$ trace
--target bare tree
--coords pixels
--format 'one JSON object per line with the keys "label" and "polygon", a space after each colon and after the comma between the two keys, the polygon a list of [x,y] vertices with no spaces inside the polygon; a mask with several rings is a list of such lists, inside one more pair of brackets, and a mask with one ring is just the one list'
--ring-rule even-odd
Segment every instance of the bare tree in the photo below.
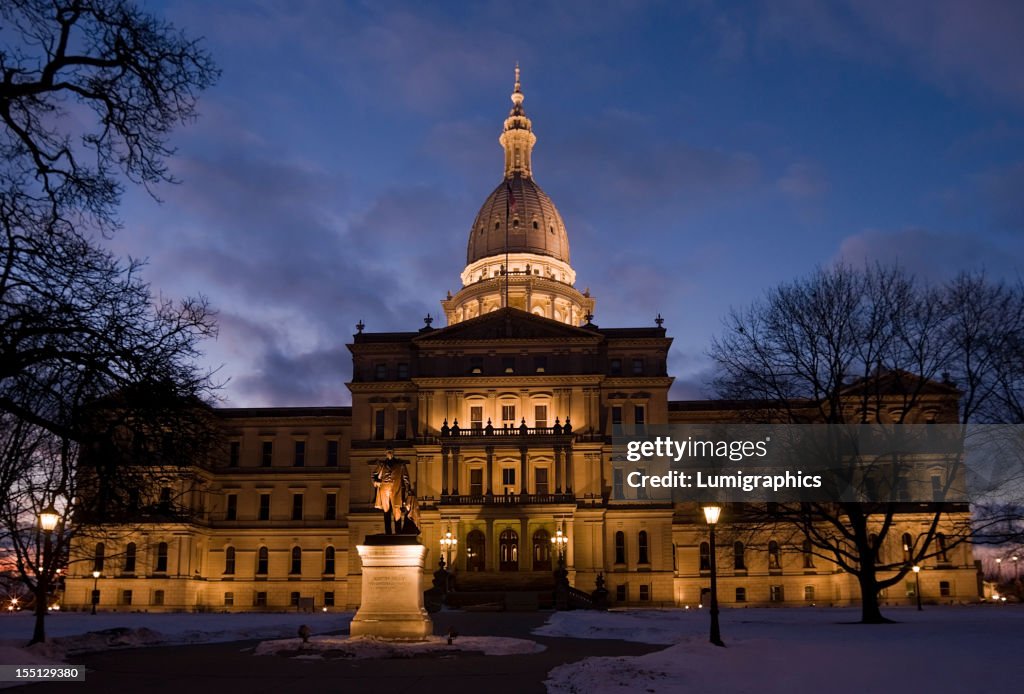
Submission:
{"label": "bare tree", "polygon": [[[845,424],[869,423],[896,424],[936,421],[964,426],[979,419],[990,421],[1001,414],[1000,387],[1014,356],[1012,347],[1024,334],[1024,302],[1020,289],[989,281],[982,275],[963,275],[941,287],[924,286],[898,268],[870,267],[860,270],[838,265],[773,290],[750,308],[729,314],[723,335],[712,344],[711,355],[717,365],[716,389],[724,397],[749,401],[751,419],[763,422]],[[795,550],[829,561],[858,579],[864,623],[885,622],[879,607],[878,592],[901,581],[920,560],[943,553],[956,543],[967,541],[974,531],[963,504],[940,502],[929,505],[922,520],[925,530],[906,546],[898,557],[885,557],[882,549],[889,534],[899,532],[898,518],[909,509],[892,498],[872,502],[840,501],[738,507],[737,518],[751,527],[774,529]],[[896,460],[885,468],[893,489],[912,463]],[[963,473],[955,461],[944,484],[947,491],[953,479]]]}
{"label": "bare tree", "polygon": [[[47,595],[72,533],[90,522],[126,517],[141,508],[131,489],[145,499],[158,479],[154,472],[201,452],[212,440],[205,400],[211,392],[210,375],[194,366],[200,340],[215,334],[213,315],[203,298],[175,302],[155,298],[140,278],[138,261],[123,262],[101,247],[103,237],[118,229],[117,207],[126,181],[153,191],[156,184],[173,182],[166,165],[172,129],[195,118],[198,94],[214,83],[219,73],[198,42],[125,0],[10,0],[0,5],[0,244],[0,415],[3,432],[0,478],[6,492],[0,512],[6,543],[14,549],[21,580],[36,594],[37,622],[33,641],[42,640]],[[37,513],[53,506],[63,518],[44,552],[36,523]]]}

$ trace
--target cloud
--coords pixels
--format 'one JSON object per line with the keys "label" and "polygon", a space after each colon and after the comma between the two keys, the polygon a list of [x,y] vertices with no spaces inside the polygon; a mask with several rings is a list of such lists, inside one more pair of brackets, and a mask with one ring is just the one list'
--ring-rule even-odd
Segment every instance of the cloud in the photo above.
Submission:
{"label": "cloud", "polygon": [[776,183],[777,188],[785,195],[798,201],[819,198],[829,190],[829,183],[824,173],[817,164],[807,161],[799,161],[789,165],[784,173]]}
{"label": "cloud", "polygon": [[842,239],[835,261],[842,261],[856,266],[878,262],[885,264],[898,263],[912,273],[926,280],[943,281],[963,271],[983,270],[997,277],[1014,278],[1024,272],[1024,249],[1019,241],[1011,242],[1004,246],[971,234],[941,232],[918,228],[893,231],[867,230]]}

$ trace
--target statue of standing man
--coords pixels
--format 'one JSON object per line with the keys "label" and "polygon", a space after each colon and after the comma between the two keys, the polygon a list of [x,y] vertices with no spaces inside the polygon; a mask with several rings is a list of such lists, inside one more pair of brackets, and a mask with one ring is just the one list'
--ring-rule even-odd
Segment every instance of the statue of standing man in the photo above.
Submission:
{"label": "statue of standing man", "polygon": [[405,461],[394,458],[394,450],[389,446],[385,453],[385,458],[378,463],[372,475],[372,481],[376,491],[374,507],[383,511],[385,534],[418,534],[417,522],[418,517],[416,500]]}

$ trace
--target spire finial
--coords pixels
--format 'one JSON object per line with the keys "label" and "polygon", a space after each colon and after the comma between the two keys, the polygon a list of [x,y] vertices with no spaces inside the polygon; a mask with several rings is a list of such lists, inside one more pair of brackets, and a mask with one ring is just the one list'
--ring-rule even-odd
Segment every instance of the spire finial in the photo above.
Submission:
{"label": "spire finial", "polygon": [[515,68],[515,79],[514,92],[521,93],[520,74],[520,69],[518,61],[516,61]]}

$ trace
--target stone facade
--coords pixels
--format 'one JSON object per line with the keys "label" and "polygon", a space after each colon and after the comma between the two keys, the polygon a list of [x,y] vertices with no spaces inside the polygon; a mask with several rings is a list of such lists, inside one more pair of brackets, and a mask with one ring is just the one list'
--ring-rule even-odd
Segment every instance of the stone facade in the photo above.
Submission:
{"label": "stone facade", "polygon": [[[616,487],[612,469],[612,434],[637,432],[652,424],[734,420],[744,403],[670,401],[667,358],[672,340],[664,327],[604,328],[592,323],[593,297],[576,289],[562,217],[532,182],[531,151],[536,139],[523,111],[518,74],[512,110],[502,136],[506,179],[489,198],[472,230],[462,291],[442,301],[448,327],[393,333],[359,332],[352,337],[351,407],[218,409],[226,443],[222,461],[167,482],[179,513],[130,527],[105,527],[74,546],[63,601],[68,609],[88,609],[96,585],[101,610],[218,610],[353,609],[361,603],[360,561],[355,547],[383,528],[381,513],[373,508],[372,469],[389,445],[407,462],[419,501],[421,540],[426,549],[424,588],[442,556],[440,541],[448,532],[459,541],[450,561],[458,588],[549,585],[557,560],[551,539],[562,532],[570,584],[589,592],[602,572],[613,604],[699,606],[709,582],[704,545],[708,531],[695,504],[657,503]],[[719,588],[722,605],[846,605],[858,599],[854,578],[766,537],[741,548],[728,543],[718,548]],[[959,603],[977,598],[975,565],[968,546],[959,546],[922,566],[921,589],[925,599]],[[507,190],[524,190],[520,223],[528,227],[521,246],[507,249],[492,236],[503,231]],[[925,509],[908,508],[891,535],[893,553],[903,532],[918,534]],[[934,411],[955,419],[956,390],[936,390]],[[912,601],[909,577],[905,590],[891,588],[882,602]],[[552,228],[534,230],[527,212],[535,206],[537,220]]]}

